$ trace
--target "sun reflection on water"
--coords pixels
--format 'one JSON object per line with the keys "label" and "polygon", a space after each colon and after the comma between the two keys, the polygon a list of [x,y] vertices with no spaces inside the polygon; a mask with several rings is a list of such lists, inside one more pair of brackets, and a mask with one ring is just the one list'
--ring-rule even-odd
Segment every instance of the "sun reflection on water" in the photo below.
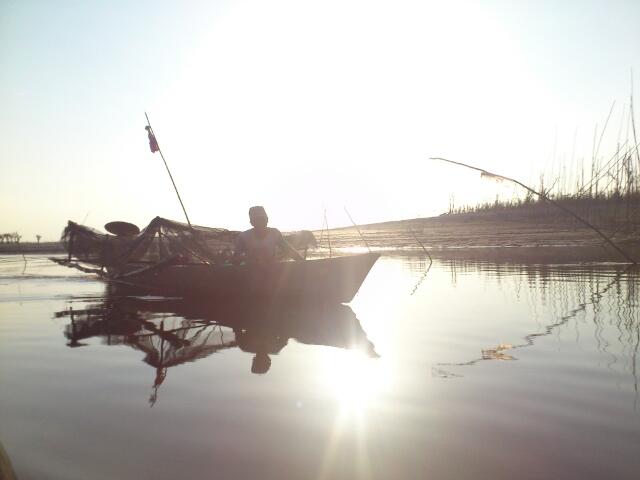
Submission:
{"label": "sun reflection on water", "polygon": [[382,358],[373,358],[363,350],[354,349],[335,351],[327,363],[322,387],[337,401],[339,407],[332,428],[332,433],[323,458],[319,479],[331,478],[342,448],[354,445],[357,453],[353,459],[356,478],[366,479],[371,477],[371,465],[367,437],[368,423],[367,414],[375,404],[381,400],[381,396],[389,389],[392,383],[392,375],[389,363]]}
{"label": "sun reflection on water", "polygon": [[380,358],[372,358],[365,350],[357,349],[353,350],[336,350],[326,364],[326,368],[323,385],[332,396],[339,401],[341,409],[347,412],[362,411],[377,399],[380,395],[390,384],[391,376],[388,363]]}

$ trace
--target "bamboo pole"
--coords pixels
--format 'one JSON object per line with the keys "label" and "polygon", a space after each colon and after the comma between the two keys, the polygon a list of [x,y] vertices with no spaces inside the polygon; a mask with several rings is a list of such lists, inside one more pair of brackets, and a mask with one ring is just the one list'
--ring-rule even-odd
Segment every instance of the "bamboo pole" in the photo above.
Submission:
{"label": "bamboo pole", "polygon": [[188,216],[187,212],[183,203],[175,182],[162,152],[157,142],[157,138],[150,124],[149,117],[145,111],[145,115],[147,122],[147,128],[148,130],[156,141],[157,148],[163,161],[172,183],[177,196],[186,218],[188,224],[191,229],[192,225]]}
{"label": "bamboo pole", "polygon": [[331,245],[330,234],[327,217],[326,212],[326,208],[324,211],[324,221],[327,233],[327,237],[329,252],[329,258],[333,257],[332,256],[332,249]]}
{"label": "bamboo pole", "polygon": [[344,209],[349,218],[356,229],[359,235],[365,244],[370,254],[371,250],[371,249],[367,241],[361,232],[358,226],[353,219],[345,206]]}

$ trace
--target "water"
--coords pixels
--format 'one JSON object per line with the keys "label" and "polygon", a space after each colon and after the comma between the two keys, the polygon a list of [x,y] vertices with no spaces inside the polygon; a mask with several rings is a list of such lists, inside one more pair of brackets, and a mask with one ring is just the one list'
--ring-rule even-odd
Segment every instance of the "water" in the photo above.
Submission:
{"label": "water", "polygon": [[121,298],[92,277],[52,264],[43,257],[0,256],[0,439],[20,479],[256,478],[261,479],[522,478],[637,478],[640,471],[640,399],[637,370],[640,339],[639,273],[618,265],[570,265],[546,266],[435,262],[426,275],[422,257],[381,257],[351,305],[257,311],[249,306],[226,308],[155,298]]}

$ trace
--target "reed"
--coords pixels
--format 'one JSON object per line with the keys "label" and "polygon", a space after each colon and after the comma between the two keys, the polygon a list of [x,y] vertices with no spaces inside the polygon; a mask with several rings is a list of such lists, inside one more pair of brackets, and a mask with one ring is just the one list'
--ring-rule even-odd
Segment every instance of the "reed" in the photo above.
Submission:
{"label": "reed", "polygon": [[451,199],[448,213],[491,213],[535,220],[543,218],[548,221],[566,222],[567,218],[562,212],[550,207],[544,197],[572,211],[589,222],[603,227],[613,234],[637,234],[640,230],[640,151],[638,143],[634,115],[633,90],[632,88],[628,106],[623,107],[614,151],[605,156],[600,151],[606,137],[616,102],[612,103],[602,129],[594,128],[590,159],[576,158],[575,151],[577,128],[574,137],[570,160],[558,160],[554,152],[551,174],[540,174],[537,190],[543,196],[535,196],[528,190],[507,198],[496,197],[494,201],[456,206]]}
{"label": "reed", "polygon": [[[559,176],[553,179],[549,187],[544,175],[540,176],[538,191],[548,198],[575,211],[588,220],[607,225],[615,225],[627,231],[640,232],[640,173],[634,158],[635,146],[620,149],[606,162],[592,162],[590,176],[585,178],[583,168],[576,174],[574,179],[565,178],[570,174],[569,168],[561,168]],[[455,206],[451,201],[448,209],[449,213],[500,212],[513,211],[518,214],[536,217],[541,215],[551,220],[558,218],[567,219],[562,213],[549,208],[544,199],[533,195],[529,190],[522,194],[507,198],[496,197],[494,201],[467,205]],[[569,190],[568,185],[575,186]]]}

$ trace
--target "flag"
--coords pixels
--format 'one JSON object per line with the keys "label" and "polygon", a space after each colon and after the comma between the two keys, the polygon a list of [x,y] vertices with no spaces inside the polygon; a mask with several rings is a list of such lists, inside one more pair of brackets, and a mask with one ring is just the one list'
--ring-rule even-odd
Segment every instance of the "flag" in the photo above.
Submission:
{"label": "flag", "polygon": [[147,130],[148,134],[149,146],[152,153],[154,153],[159,150],[158,142],[157,141],[154,134],[151,129],[149,125],[144,128]]}

